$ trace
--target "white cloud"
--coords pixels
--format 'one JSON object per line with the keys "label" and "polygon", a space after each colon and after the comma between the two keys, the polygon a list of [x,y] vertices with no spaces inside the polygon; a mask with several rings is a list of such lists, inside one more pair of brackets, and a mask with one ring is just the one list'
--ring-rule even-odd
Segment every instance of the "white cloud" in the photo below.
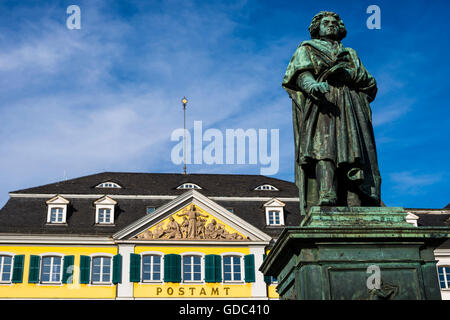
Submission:
{"label": "white cloud", "polygon": [[373,112],[373,126],[375,127],[384,125],[392,122],[400,118],[412,110],[412,106],[416,100],[412,99],[401,99],[392,102],[382,107],[381,106],[382,102],[377,102],[377,106],[372,108]]}
{"label": "white cloud", "polygon": [[395,191],[400,193],[405,194],[417,195],[426,192],[426,187],[434,184],[439,182],[442,178],[442,174],[419,174],[414,171],[402,171],[404,172],[390,173],[389,176],[390,180],[394,183],[392,187]]}

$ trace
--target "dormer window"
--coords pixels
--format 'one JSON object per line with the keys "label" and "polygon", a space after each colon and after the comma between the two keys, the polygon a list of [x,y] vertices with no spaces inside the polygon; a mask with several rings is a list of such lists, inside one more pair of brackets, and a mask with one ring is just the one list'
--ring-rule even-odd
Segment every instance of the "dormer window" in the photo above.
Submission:
{"label": "dormer window", "polygon": [[95,201],[94,204],[96,208],[95,219],[95,223],[101,225],[109,225],[114,224],[115,207],[117,203],[116,201],[111,198],[107,196],[105,196]]}
{"label": "dormer window", "polygon": [[278,189],[272,185],[268,184],[264,184],[259,186],[254,189],[256,191],[279,191],[279,189]]}
{"label": "dormer window", "polygon": [[46,201],[47,207],[48,207],[47,218],[47,223],[54,224],[64,224],[66,223],[67,213],[67,209],[68,205],[70,202],[66,199],[58,195]]}
{"label": "dormer window", "polygon": [[285,204],[277,199],[275,198],[274,198],[264,204],[265,210],[266,221],[266,225],[271,226],[282,226],[285,224],[284,219],[284,208]]}
{"label": "dormer window", "polygon": [[111,215],[111,209],[109,208],[101,208],[99,209],[98,218],[98,223],[110,223],[112,222]]}
{"label": "dormer window", "polygon": [[122,187],[118,184],[114,182],[103,182],[96,186],[96,188],[120,188]]}
{"label": "dormer window", "polygon": [[53,223],[61,223],[63,222],[63,218],[64,208],[62,207],[52,207],[50,211],[50,222]]}
{"label": "dormer window", "polygon": [[202,189],[201,187],[196,184],[192,183],[184,183],[178,187],[176,188],[179,189]]}

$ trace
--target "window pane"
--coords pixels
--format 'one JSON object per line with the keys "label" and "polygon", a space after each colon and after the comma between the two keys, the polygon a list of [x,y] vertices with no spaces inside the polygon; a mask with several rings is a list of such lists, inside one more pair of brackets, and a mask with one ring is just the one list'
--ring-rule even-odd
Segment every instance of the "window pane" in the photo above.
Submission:
{"label": "window pane", "polygon": [[0,256],[0,268],[2,271],[1,277],[1,281],[10,281],[11,277],[12,261],[12,257],[8,256]]}
{"label": "window pane", "polygon": [[100,257],[96,257],[92,259],[92,266],[93,264],[92,271],[92,282],[100,282],[101,264],[101,259]]}
{"label": "window pane", "polygon": [[52,276],[52,281],[58,282],[60,281],[61,263],[61,257],[53,257]]}
{"label": "window pane", "polygon": [[103,257],[103,272],[102,281],[104,282],[108,282],[110,281],[111,267],[111,258],[107,257]]}
{"label": "window pane", "polygon": [[143,280],[151,280],[151,274],[150,276],[151,268],[151,264],[150,266],[151,261],[151,257],[147,255],[142,257],[142,274]]}

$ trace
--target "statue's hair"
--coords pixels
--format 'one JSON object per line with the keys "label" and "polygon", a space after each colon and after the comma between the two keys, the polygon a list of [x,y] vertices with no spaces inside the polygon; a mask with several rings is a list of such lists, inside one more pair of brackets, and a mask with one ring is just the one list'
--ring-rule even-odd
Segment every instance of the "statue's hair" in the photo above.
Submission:
{"label": "statue's hair", "polygon": [[347,31],[344,24],[342,20],[337,13],[326,11],[321,11],[313,17],[312,21],[309,27],[309,31],[310,33],[311,39],[318,39],[319,37],[320,23],[323,17],[330,16],[335,17],[338,22],[339,31],[337,36],[339,41],[346,37]]}

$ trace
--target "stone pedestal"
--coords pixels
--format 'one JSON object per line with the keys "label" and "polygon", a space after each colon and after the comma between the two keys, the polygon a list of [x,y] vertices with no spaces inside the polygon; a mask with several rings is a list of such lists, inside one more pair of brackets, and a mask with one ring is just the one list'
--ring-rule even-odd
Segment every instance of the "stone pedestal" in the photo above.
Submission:
{"label": "stone pedestal", "polygon": [[406,212],[399,207],[312,207],[300,227],[286,227],[259,269],[267,276],[275,276],[278,282],[277,289],[281,299],[317,300],[384,299],[407,299],[412,300],[441,299],[435,260],[433,250],[450,237],[450,227],[415,227],[406,222]]}

